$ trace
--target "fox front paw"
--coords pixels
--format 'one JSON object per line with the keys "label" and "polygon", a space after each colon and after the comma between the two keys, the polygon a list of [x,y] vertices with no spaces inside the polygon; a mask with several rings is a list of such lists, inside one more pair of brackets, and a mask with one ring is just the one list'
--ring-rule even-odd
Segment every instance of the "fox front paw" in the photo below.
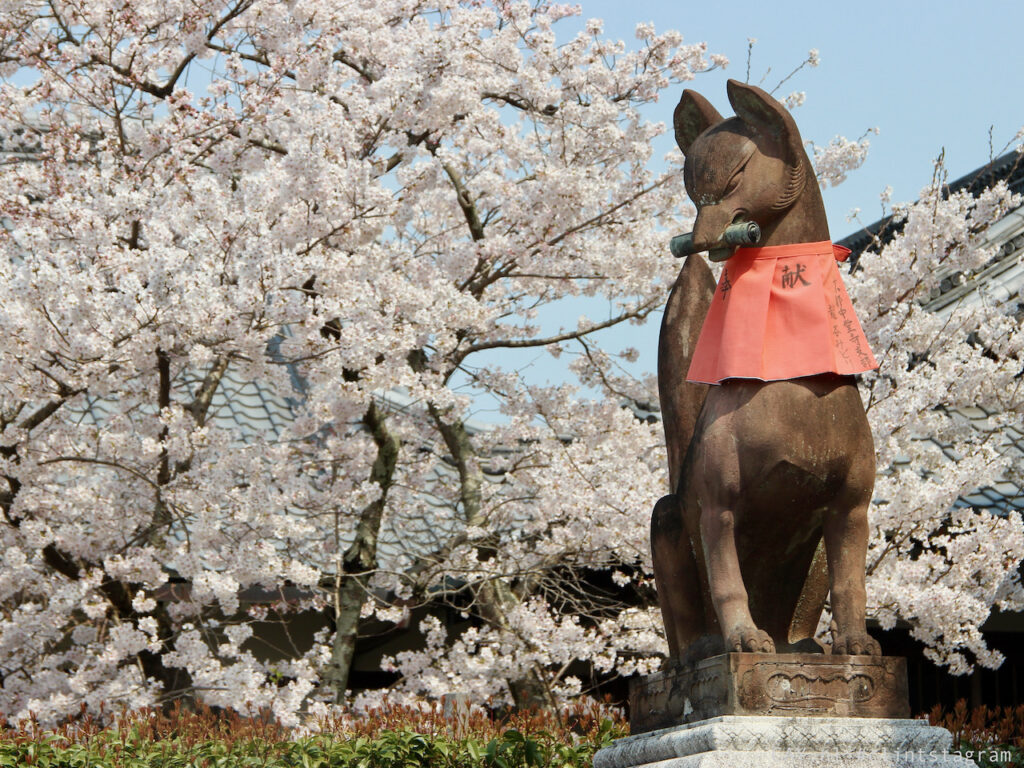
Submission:
{"label": "fox front paw", "polygon": [[741,626],[729,633],[726,642],[727,648],[734,652],[751,652],[774,653],[775,649],[774,642],[769,634],[752,626]]}
{"label": "fox front paw", "polygon": [[834,634],[832,649],[832,655],[877,656],[882,655],[879,643],[864,631],[857,632],[839,633]]}

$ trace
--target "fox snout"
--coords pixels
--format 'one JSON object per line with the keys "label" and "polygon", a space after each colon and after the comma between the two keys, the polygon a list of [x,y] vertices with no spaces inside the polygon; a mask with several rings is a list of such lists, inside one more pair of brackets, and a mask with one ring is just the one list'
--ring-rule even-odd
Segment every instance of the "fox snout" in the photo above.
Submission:
{"label": "fox snout", "polygon": [[732,206],[719,203],[719,204],[700,206],[694,225],[693,233],[695,245],[698,251],[709,250],[714,247],[721,245],[728,226],[733,223],[734,213]]}

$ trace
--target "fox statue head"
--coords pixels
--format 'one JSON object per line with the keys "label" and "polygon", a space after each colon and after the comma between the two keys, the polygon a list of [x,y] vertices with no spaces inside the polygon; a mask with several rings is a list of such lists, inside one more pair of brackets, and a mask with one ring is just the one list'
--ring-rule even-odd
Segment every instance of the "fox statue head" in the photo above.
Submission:
{"label": "fox statue head", "polygon": [[725,119],[701,94],[685,89],[674,113],[675,138],[685,157],[684,178],[686,189],[698,212],[692,233],[681,246],[673,242],[673,251],[680,256],[707,250],[714,261],[727,260],[739,245],[775,245],[829,239],[824,209],[815,176],[794,120],[785,107],[760,88],[729,79],[727,86],[728,98],[737,116]]}

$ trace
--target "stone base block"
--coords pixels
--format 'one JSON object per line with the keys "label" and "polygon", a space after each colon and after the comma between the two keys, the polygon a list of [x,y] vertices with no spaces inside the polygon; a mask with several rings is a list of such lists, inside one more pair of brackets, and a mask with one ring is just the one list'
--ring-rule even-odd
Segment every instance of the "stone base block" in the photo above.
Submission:
{"label": "stone base block", "polygon": [[945,729],[928,725],[926,721],[905,719],[860,718],[723,716],[703,721],[631,736],[620,740],[595,754],[593,768],[926,768],[974,768],[974,761],[949,753],[952,735]]}
{"label": "stone base block", "polygon": [[900,718],[909,717],[905,659],[893,657],[840,656],[813,654],[728,653],[679,666],[633,681],[630,691],[630,723],[633,734],[729,715]]}

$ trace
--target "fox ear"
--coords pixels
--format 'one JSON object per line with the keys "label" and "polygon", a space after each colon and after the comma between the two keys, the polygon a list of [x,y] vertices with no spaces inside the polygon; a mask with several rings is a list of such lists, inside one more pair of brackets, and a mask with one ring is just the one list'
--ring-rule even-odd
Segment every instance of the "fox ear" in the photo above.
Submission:
{"label": "fox ear", "polygon": [[796,124],[789,112],[781,104],[760,88],[730,79],[727,83],[728,98],[737,116],[748,126],[777,145],[781,155],[791,162],[798,162],[802,143]]}
{"label": "fox ear", "polygon": [[737,116],[761,138],[757,142],[760,150],[783,160],[788,168],[787,177],[778,197],[771,205],[772,210],[784,210],[790,207],[804,190],[808,176],[806,156],[798,129],[791,115],[781,104],[760,88],[729,79],[727,83],[728,98]]}
{"label": "fox ear", "polygon": [[683,91],[681,98],[674,112],[673,119],[676,141],[684,156],[688,154],[690,147],[695,139],[706,130],[724,119],[712,105],[702,96],[696,92],[688,89]]}

